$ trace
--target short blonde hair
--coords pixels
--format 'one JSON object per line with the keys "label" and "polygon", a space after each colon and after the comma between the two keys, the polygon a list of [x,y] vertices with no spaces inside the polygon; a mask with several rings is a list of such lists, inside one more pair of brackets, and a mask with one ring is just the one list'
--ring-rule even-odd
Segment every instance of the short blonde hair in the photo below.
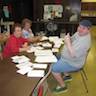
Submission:
{"label": "short blonde hair", "polygon": [[24,27],[26,23],[30,23],[28,24],[32,25],[32,21],[26,18],[22,20],[22,27]]}

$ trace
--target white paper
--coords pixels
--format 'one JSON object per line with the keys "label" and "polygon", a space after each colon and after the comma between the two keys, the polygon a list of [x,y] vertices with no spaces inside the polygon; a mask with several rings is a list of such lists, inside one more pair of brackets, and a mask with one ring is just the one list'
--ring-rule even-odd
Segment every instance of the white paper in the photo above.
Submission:
{"label": "white paper", "polygon": [[55,55],[50,56],[52,55],[48,56],[37,56],[35,60],[35,62],[42,63],[52,63],[57,62],[57,59]]}
{"label": "white paper", "polygon": [[61,46],[61,44],[59,43],[55,43],[54,46],[54,48],[60,48]]}
{"label": "white paper", "polygon": [[14,63],[21,63],[26,62],[31,60],[26,58],[26,59],[21,58],[23,59],[13,60]]}
{"label": "white paper", "polygon": [[30,62],[25,62],[23,63],[17,64],[16,67],[20,69],[24,68],[25,67],[32,67],[32,63]]}
{"label": "white paper", "polygon": [[50,50],[38,50],[36,51],[35,52],[35,56],[46,55],[44,56],[49,55],[53,55],[52,51]]}
{"label": "white paper", "polygon": [[49,41],[53,41],[51,42],[56,41],[60,38],[57,36],[50,36],[49,39]]}
{"label": "white paper", "polygon": [[17,69],[17,73],[19,73],[23,75],[27,73],[33,69],[30,67],[23,67],[22,69],[18,70]]}
{"label": "white paper", "polygon": [[59,52],[59,49],[57,48],[52,48],[52,52]]}
{"label": "white paper", "polygon": [[48,65],[46,64],[42,64],[34,63],[32,64],[33,68],[45,69],[46,69]]}
{"label": "white paper", "polygon": [[33,71],[29,71],[27,74],[28,77],[43,77],[45,74],[44,70],[31,70]]}
{"label": "white paper", "polygon": [[28,53],[31,53],[35,51],[37,49],[33,46],[30,46],[30,49],[27,50]]}
{"label": "white paper", "polygon": [[43,47],[39,46],[36,47],[37,50],[40,50],[45,49]]}
{"label": "white paper", "polygon": [[42,42],[37,43],[38,46],[41,46],[42,44]]}
{"label": "white paper", "polygon": [[62,44],[64,44],[63,40],[61,38],[54,36],[52,37],[51,35],[49,38],[50,42],[51,40],[54,44],[55,49],[56,48],[60,48]]}
{"label": "white paper", "polygon": [[31,46],[30,49],[27,50],[28,53],[31,53],[37,51],[35,50],[40,50],[45,49],[43,47],[39,46],[33,47],[35,46]]}
{"label": "white paper", "polygon": [[48,38],[49,37],[43,36],[40,41],[48,40]]}
{"label": "white paper", "polygon": [[10,58],[12,59],[18,59],[20,57],[17,55],[12,57]]}
{"label": "white paper", "polygon": [[[13,58],[12,62],[16,63],[20,63],[29,61],[31,60],[27,57],[23,55],[21,56],[19,56],[15,57],[15,60],[13,56]],[[11,58],[12,58],[12,57],[11,56]]]}
{"label": "white paper", "polygon": [[63,40],[61,38],[56,41],[54,41],[54,47],[56,48],[60,48],[62,44],[64,44]]}
{"label": "white paper", "polygon": [[45,47],[52,47],[52,44],[48,42],[47,43],[43,43],[42,46]]}

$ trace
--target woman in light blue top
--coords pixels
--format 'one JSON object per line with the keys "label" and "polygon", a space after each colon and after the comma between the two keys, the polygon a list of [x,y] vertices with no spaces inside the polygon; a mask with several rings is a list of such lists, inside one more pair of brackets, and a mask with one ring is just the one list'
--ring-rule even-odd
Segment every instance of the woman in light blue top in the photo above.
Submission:
{"label": "woman in light blue top", "polygon": [[34,36],[34,35],[31,28],[32,24],[32,21],[26,18],[24,19],[23,19],[22,23],[23,31],[22,29],[23,33],[23,37],[27,39],[31,42],[36,42],[40,40],[42,38],[39,36]]}

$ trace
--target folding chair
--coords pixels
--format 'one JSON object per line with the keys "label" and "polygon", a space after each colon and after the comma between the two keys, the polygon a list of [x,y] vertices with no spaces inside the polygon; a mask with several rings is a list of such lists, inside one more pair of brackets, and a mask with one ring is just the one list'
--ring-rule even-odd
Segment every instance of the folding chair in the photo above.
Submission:
{"label": "folding chair", "polygon": [[[87,82],[86,84],[87,81],[85,80],[88,80],[88,77],[84,69],[84,65],[79,71],[81,75],[82,79],[86,92],[87,94],[88,92]],[[85,61],[85,65],[86,64],[87,58],[89,51],[90,50],[88,50]]]}
{"label": "folding chair", "polygon": [[50,75],[51,71],[51,67],[49,67],[49,69],[47,73],[40,81],[37,85],[35,89],[34,90],[34,91],[38,90],[37,91],[36,95],[31,95],[34,96],[46,96],[47,91],[46,93],[47,90],[44,91],[44,87],[43,84],[47,77]]}

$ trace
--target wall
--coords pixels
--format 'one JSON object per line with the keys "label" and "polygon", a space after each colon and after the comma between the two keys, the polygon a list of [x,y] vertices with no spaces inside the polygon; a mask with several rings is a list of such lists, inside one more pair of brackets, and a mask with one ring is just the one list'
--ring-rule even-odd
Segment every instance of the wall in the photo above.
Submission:
{"label": "wall", "polygon": [[[3,0],[2,3],[1,7],[2,5],[2,7],[6,5],[8,6],[9,4],[11,6],[12,12],[12,17],[10,17],[9,20],[10,22],[10,18],[14,21],[16,22],[20,22],[22,19],[26,17],[32,19],[33,17],[33,0]],[[3,15],[2,17],[5,19]]]}
{"label": "wall", "polygon": [[[43,17],[44,8],[43,8],[45,4],[56,4],[56,0],[33,0],[33,9],[34,7],[33,16],[33,20],[37,20],[37,19],[41,20]],[[76,11],[75,12],[79,15],[80,15],[81,8],[81,4],[80,0],[61,0],[61,3],[59,3],[63,6],[64,10],[66,6],[69,6],[70,7],[72,12]],[[63,18],[64,16],[63,16],[62,19],[65,19]],[[65,13],[62,14],[64,15]],[[38,3],[37,4],[37,2],[38,2]],[[68,15],[67,14],[67,16],[68,16]]]}

